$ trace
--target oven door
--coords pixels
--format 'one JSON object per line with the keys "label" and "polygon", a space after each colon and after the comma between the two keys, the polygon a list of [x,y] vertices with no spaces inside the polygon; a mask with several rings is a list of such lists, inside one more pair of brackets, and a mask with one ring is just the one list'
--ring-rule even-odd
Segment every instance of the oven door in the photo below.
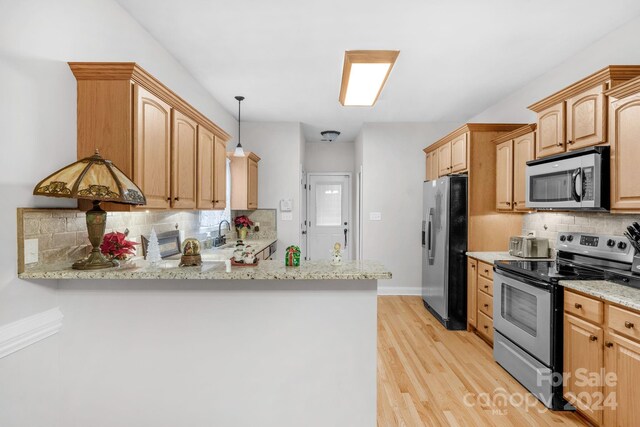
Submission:
{"label": "oven door", "polygon": [[544,288],[544,284],[537,283],[528,279],[518,279],[509,275],[496,271],[494,275],[494,326],[496,330],[546,365],[551,365],[551,293],[548,288]]}

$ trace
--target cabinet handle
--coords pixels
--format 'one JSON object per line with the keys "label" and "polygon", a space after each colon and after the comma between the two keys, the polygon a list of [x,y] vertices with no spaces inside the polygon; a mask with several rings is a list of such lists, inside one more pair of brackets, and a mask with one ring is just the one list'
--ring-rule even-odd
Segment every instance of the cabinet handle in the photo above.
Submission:
{"label": "cabinet handle", "polygon": [[174,200],[175,201],[179,201],[179,197],[175,197]]}
{"label": "cabinet handle", "polygon": [[624,326],[629,329],[630,329],[634,327],[634,323],[627,321],[625,321]]}
{"label": "cabinet handle", "polygon": [[488,285],[484,285],[484,289],[488,289]]}
{"label": "cabinet handle", "polygon": [[590,335],[589,338],[589,340],[593,342],[593,341],[597,341],[597,336],[593,335]]}
{"label": "cabinet handle", "polygon": [[171,201],[171,197],[167,197],[166,201],[167,199],[167,201]]}
{"label": "cabinet handle", "polygon": [[486,268],[484,271],[485,274],[488,274],[489,272],[488,268],[487,270]]}
{"label": "cabinet handle", "polygon": [[488,325],[483,325],[484,329],[488,329]]}
{"label": "cabinet handle", "polygon": [[557,145],[558,146],[560,147],[564,145],[563,144],[562,142],[558,142]]}
{"label": "cabinet handle", "polygon": [[582,304],[579,303],[575,303],[574,305],[576,309],[580,309],[582,308]]}
{"label": "cabinet handle", "polygon": [[488,304],[484,304],[484,307],[487,308],[490,306]]}
{"label": "cabinet handle", "polygon": [[613,347],[614,343],[613,345],[613,342],[607,341],[605,343],[605,347],[609,348]]}
{"label": "cabinet handle", "polygon": [[510,202],[506,202],[506,205],[509,206],[510,206]]}
{"label": "cabinet handle", "polygon": [[514,202],[513,205],[516,206],[518,205],[518,202]]}

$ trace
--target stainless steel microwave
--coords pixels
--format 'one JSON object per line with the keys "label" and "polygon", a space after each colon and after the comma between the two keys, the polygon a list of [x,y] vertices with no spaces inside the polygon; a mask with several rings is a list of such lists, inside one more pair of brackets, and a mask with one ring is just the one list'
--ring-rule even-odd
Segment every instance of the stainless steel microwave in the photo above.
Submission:
{"label": "stainless steel microwave", "polygon": [[526,206],[530,208],[548,210],[609,210],[609,146],[596,146],[544,158],[527,162],[526,173]]}

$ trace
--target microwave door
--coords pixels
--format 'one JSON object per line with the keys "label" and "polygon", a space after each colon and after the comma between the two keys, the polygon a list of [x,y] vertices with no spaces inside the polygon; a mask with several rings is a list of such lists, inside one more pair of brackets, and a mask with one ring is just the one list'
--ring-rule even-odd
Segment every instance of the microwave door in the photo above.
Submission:
{"label": "microwave door", "polygon": [[527,167],[526,175],[527,177],[527,207],[545,209],[574,209],[581,208],[581,198],[582,190],[578,187],[582,184],[581,173],[581,169],[582,163],[580,158],[571,158],[563,160],[535,165]]}

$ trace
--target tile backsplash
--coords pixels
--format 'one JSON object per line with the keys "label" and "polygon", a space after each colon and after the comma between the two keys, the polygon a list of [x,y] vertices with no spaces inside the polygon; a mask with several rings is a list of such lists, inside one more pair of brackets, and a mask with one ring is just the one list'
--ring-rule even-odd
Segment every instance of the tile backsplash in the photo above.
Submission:
{"label": "tile backsplash", "polygon": [[[250,211],[235,210],[231,212],[232,221],[236,217],[242,215],[246,216],[255,223],[259,223],[260,227],[260,230],[256,232],[255,229],[250,230],[246,239],[256,239],[277,238],[277,213],[276,209],[258,209]],[[235,227],[232,231],[233,238],[237,238]]]}
{"label": "tile backsplash", "polygon": [[628,225],[635,221],[640,223],[640,215],[636,214],[634,215],[618,214],[614,215],[607,213],[595,213],[577,212],[573,213],[565,212],[535,212],[537,213],[526,214],[523,219],[523,235],[526,235],[530,232],[535,232],[536,236],[550,239],[550,247],[555,249],[556,238],[559,231],[564,231],[618,235],[622,235]]}
{"label": "tile backsplash", "polygon": [[[24,239],[38,239],[38,263],[17,266],[19,270],[37,267],[41,265],[62,262],[72,262],[88,254],[90,247],[87,236],[85,213],[79,210],[61,209],[18,209],[18,251],[24,251]],[[182,239],[189,237],[204,239],[208,232],[215,237],[218,233],[218,225],[222,219],[230,220],[230,210],[224,211],[174,211],[108,212],[106,233],[114,231],[124,232],[129,229],[129,240],[140,242],[142,235],[148,236],[153,228],[159,233],[179,229]],[[141,249],[139,245],[138,250],[141,255]]]}

